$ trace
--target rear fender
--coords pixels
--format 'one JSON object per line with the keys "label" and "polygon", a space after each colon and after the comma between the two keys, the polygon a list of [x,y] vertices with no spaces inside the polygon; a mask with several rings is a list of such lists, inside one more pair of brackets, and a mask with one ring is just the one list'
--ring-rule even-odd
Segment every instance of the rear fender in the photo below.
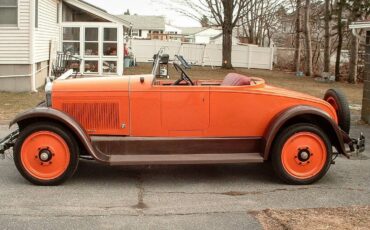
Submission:
{"label": "rear fender", "polygon": [[36,107],[34,108],[19,114],[10,122],[10,127],[14,125],[14,124],[18,124],[20,131],[25,127],[35,122],[42,121],[49,121],[54,122],[60,124],[74,134],[76,138],[90,155],[98,161],[103,162],[103,163],[108,161],[108,157],[106,155],[96,151],[92,145],[91,141],[89,136],[81,125],[77,121],[67,114],[58,110],[52,108],[44,107]]}
{"label": "rear fender", "polygon": [[346,150],[345,150],[343,133],[339,127],[335,122],[326,112],[311,106],[299,105],[288,108],[277,115],[273,119],[264,135],[265,145],[263,156],[265,160],[268,160],[273,143],[278,133],[286,127],[293,124],[305,122],[306,123],[311,123],[317,125],[326,132],[328,136],[331,141],[333,146],[335,146],[338,152],[342,154],[346,154]]}

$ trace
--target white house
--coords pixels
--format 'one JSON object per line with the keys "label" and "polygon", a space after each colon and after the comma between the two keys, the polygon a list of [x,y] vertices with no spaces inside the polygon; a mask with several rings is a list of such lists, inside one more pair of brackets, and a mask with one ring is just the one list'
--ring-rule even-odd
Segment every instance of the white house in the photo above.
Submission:
{"label": "white house", "polygon": [[208,28],[192,35],[194,38],[195,43],[198,43],[209,44],[213,37],[220,35],[222,35],[222,30],[218,29],[210,28]]}
{"label": "white house", "polygon": [[[210,44],[222,44],[223,42],[223,34],[221,34],[223,33],[219,34],[210,38],[209,43]],[[232,43],[233,45],[237,45],[240,42],[238,38],[236,38],[233,34],[232,39]]]}
{"label": "white house", "polygon": [[[180,27],[177,29],[182,30],[178,33],[183,36],[183,40],[187,42],[201,44],[222,44],[222,30],[217,28],[196,27]],[[240,41],[233,35],[232,39],[233,43],[233,44],[237,44]]]}
{"label": "white house", "polygon": [[129,23],[81,0],[8,0],[0,2],[0,47],[0,91],[34,91],[39,87],[43,85],[51,67],[53,59],[56,55],[56,51],[68,51],[82,60],[79,72],[87,74],[108,74],[123,75],[123,29],[129,27]]}
{"label": "white house", "polygon": [[182,32],[182,30],[174,26],[167,24],[165,24],[165,28],[164,33],[167,34],[181,34]]}
{"label": "white house", "polygon": [[165,18],[162,16],[156,16],[136,15],[118,15],[116,16],[128,22],[132,28],[132,37],[138,39],[145,39],[149,37],[149,34],[163,34],[163,33],[165,29]]}

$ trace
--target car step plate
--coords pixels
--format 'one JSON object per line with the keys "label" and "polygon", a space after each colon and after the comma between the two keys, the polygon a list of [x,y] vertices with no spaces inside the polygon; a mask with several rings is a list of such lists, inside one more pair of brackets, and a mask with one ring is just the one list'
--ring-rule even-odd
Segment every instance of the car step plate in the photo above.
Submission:
{"label": "car step plate", "polygon": [[223,154],[179,154],[145,155],[112,155],[109,161],[111,165],[138,165],[161,164],[214,164],[237,163],[260,163],[264,161],[263,157],[258,153],[227,153]]}

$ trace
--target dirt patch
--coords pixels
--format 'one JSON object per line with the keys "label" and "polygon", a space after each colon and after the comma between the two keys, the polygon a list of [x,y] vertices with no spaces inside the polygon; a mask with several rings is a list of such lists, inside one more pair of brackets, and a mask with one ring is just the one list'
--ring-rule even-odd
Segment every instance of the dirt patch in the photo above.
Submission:
{"label": "dirt patch", "polygon": [[275,210],[269,209],[254,213],[253,213],[265,229],[272,229],[276,230],[283,229],[346,229],[369,229],[370,223],[370,206],[364,206],[362,207],[351,207],[329,208],[302,209],[292,210]]}

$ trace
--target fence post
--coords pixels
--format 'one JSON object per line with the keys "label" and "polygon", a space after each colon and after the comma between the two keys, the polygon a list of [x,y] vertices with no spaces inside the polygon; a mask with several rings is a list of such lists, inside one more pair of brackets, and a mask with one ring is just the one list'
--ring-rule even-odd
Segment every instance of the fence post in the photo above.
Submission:
{"label": "fence post", "polygon": [[250,69],[251,67],[251,46],[248,45],[247,48],[248,46],[248,61],[247,68]]}
{"label": "fence post", "polygon": [[270,55],[270,61],[269,66],[270,64],[270,70],[274,69],[273,68],[274,53],[274,48],[271,44],[270,49],[270,53],[271,57]]}

